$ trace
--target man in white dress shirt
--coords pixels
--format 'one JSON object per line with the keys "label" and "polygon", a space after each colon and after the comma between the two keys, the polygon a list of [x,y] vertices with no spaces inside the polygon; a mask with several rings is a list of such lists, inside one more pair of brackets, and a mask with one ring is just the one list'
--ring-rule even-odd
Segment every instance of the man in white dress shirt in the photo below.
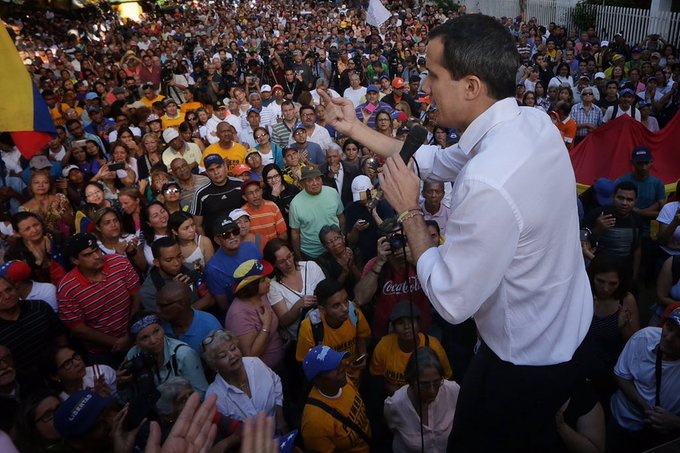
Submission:
{"label": "man in white dress shirt", "polygon": [[570,360],[586,334],[592,318],[592,298],[580,250],[574,174],[560,135],[543,112],[519,108],[514,100],[515,74],[519,58],[509,31],[487,15],[465,15],[432,30],[427,50],[427,76],[423,88],[439,109],[439,124],[464,131],[458,144],[440,151],[435,146],[422,146],[415,155],[421,177],[432,180],[455,181],[444,246],[434,248],[418,205],[419,179],[396,155],[403,143],[374,132],[357,120],[349,101],[324,98],[327,122],[340,132],[362,143],[370,143],[372,150],[389,157],[379,178],[386,198],[400,216],[422,288],[443,319],[458,324],[473,315],[483,344],[463,379],[449,451],[555,451],[555,413],[568,399],[574,379]]}

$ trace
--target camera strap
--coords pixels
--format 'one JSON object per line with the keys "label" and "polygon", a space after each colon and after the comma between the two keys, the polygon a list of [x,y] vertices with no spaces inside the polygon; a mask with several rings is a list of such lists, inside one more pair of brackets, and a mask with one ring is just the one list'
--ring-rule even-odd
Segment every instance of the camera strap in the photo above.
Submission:
{"label": "camera strap", "polygon": [[660,392],[662,372],[662,360],[661,343],[659,343],[656,349],[655,379],[655,406],[661,406],[660,397]]}

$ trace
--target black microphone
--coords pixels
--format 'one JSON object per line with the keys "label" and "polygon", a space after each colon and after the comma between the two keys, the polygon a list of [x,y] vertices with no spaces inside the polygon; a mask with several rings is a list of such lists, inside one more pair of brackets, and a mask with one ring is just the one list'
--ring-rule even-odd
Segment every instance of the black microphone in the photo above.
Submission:
{"label": "black microphone", "polygon": [[414,154],[424,143],[427,137],[428,132],[426,128],[415,123],[411,128],[408,133],[404,143],[400,151],[400,155],[406,165]]}
{"label": "black microphone", "polygon": [[[414,154],[424,143],[427,137],[428,132],[425,127],[416,124],[411,127],[408,133],[404,143],[399,153],[406,166]],[[368,193],[368,197],[367,207],[369,210],[375,208],[384,195],[378,184],[376,184],[377,193],[372,197],[370,191]]]}

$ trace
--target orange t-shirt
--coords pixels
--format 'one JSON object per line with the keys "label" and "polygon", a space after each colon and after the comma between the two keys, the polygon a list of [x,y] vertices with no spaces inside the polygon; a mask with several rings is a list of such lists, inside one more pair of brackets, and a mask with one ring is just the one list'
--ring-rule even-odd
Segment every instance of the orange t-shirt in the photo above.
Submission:
{"label": "orange t-shirt", "polygon": [[576,136],[577,126],[575,121],[571,117],[567,117],[566,121],[559,121],[555,124],[560,132],[567,149],[571,150],[573,148],[574,142]]}

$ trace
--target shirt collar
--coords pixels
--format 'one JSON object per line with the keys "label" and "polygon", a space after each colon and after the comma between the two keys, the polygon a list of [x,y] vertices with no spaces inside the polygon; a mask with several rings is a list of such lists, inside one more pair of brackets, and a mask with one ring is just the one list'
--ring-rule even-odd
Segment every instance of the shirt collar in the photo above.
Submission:
{"label": "shirt collar", "polygon": [[510,120],[519,115],[521,111],[514,97],[509,97],[496,102],[473,121],[461,136],[458,145],[464,154],[469,154],[472,150],[493,127],[500,123]]}

